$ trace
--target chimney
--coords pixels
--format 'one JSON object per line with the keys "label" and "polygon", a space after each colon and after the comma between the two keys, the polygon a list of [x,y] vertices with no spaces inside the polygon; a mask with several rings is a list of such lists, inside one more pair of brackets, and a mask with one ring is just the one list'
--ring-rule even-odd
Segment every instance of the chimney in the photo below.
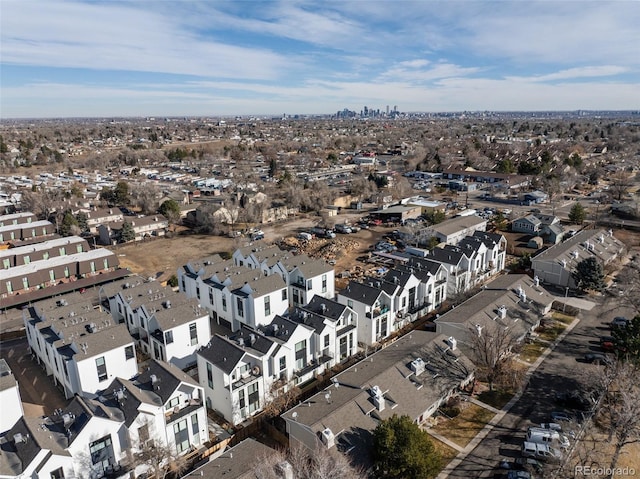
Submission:
{"label": "chimney", "polygon": [[498,317],[501,319],[505,319],[507,314],[507,310],[506,306],[502,305],[498,308]]}
{"label": "chimney", "polygon": [[452,336],[451,336],[447,338],[446,342],[449,346],[452,351],[457,349],[457,340]]}
{"label": "chimney", "polygon": [[386,405],[384,396],[382,390],[376,384],[371,388],[370,393],[372,396],[374,404],[379,411],[383,411]]}
{"label": "chimney", "polygon": [[326,428],[322,431],[321,435],[321,439],[326,448],[329,449],[335,446],[335,437],[331,430],[332,429]]}
{"label": "chimney", "polygon": [[411,371],[417,376],[424,372],[425,366],[425,364],[422,358],[416,358],[415,360],[411,361],[410,366]]}

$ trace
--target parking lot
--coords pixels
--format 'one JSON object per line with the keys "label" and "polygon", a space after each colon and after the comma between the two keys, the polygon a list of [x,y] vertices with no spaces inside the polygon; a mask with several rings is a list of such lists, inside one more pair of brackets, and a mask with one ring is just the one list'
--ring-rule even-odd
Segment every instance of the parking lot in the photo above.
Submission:
{"label": "parking lot", "polygon": [[590,310],[584,310],[579,314],[580,321],[544,360],[530,377],[528,384],[520,399],[479,444],[447,477],[452,478],[478,478],[501,477],[505,474],[498,473],[500,460],[512,462],[521,455],[521,447],[528,427],[536,424],[552,422],[550,415],[552,411],[565,411],[577,419],[581,416],[578,411],[559,405],[555,395],[560,392],[579,390],[592,379],[594,369],[602,366],[587,363],[583,358],[586,353],[601,352],[599,337],[610,334],[609,323],[615,316],[631,317],[633,312],[627,308],[621,306],[617,300],[606,298]]}

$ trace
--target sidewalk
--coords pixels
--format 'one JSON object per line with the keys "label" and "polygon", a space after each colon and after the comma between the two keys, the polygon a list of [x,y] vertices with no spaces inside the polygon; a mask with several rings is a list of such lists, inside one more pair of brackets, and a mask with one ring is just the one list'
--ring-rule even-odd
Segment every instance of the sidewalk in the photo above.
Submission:
{"label": "sidewalk", "polygon": [[472,398],[473,402],[481,406],[497,411],[496,415],[488,422],[485,426],[467,445],[441,472],[435,479],[444,479],[448,478],[450,473],[455,470],[478,445],[503,418],[521,397],[528,384],[529,379],[539,366],[553,350],[559,342],[561,342],[572,329],[579,323],[580,319],[576,318],[556,339],[540,356],[528,369],[526,375],[526,382],[518,393],[500,410],[495,409],[479,401],[475,402]]}

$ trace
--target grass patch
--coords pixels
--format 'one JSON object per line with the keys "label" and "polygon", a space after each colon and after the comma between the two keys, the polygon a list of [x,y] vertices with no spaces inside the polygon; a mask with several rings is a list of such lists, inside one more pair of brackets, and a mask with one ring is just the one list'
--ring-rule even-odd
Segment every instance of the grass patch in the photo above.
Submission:
{"label": "grass patch", "polygon": [[568,326],[570,324],[574,321],[575,317],[570,315],[564,314],[560,312],[553,312],[552,314],[552,318],[557,321],[561,322],[563,324]]}
{"label": "grass patch", "polygon": [[562,323],[554,323],[546,326],[542,329],[538,331],[539,338],[547,341],[552,342],[565,330],[567,326]]}
{"label": "grass patch", "polygon": [[523,345],[519,354],[520,359],[529,363],[535,362],[540,356],[547,347],[547,345],[537,340],[533,340],[532,342]]}
{"label": "grass patch", "polygon": [[434,427],[433,431],[445,437],[460,446],[465,447],[489,421],[494,415],[494,413],[475,404],[469,404],[457,417],[443,422]]}
{"label": "grass patch", "polygon": [[491,391],[486,390],[479,394],[477,398],[478,400],[491,406],[497,409],[500,409],[510,401],[514,395],[513,392],[497,390]]}
{"label": "grass patch", "polygon": [[443,469],[454,459],[457,457],[458,451],[439,440],[431,436],[431,440],[433,444],[435,449],[440,455],[442,459],[442,465]]}

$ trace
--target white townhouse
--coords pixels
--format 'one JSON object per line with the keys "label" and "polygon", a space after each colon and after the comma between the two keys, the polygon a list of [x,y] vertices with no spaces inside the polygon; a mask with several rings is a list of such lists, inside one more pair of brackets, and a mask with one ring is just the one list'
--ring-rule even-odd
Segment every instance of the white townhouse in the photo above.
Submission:
{"label": "white townhouse", "polygon": [[125,324],[117,323],[108,312],[103,310],[100,305],[95,306],[91,298],[86,298],[80,293],[71,294],[38,302],[23,311],[23,318],[30,350],[49,376],[53,376],[54,382],[62,387],[67,398],[77,394],[94,397],[111,382],[115,376],[130,378],[137,374],[136,353],[133,340]]}
{"label": "white townhouse", "polygon": [[447,296],[450,297],[467,291],[473,286],[472,281],[472,262],[474,255],[473,251],[468,250],[449,245],[446,245],[442,248],[435,248],[428,253],[426,257],[428,259],[442,264],[447,270]]}
{"label": "white townhouse", "polygon": [[155,282],[146,282],[137,276],[101,286],[100,295],[108,306],[115,321],[125,322],[130,333],[141,349],[155,359],[172,363],[182,370],[195,366],[196,362],[195,352],[200,347],[208,343],[211,333],[208,312],[195,300],[182,293],[176,293],[169,287],[164,287]]}
{"label": "white townhouse", "polygon": [[329,358],[326,367],[330,368],[356,354],[358,348],[357,327],[358,323],[357,314],[349,307],[334,300],[323,298],[315,295],[307,305],[294,309],[289,318],[294,321],[303,323],[310,326],[314,329],[312,343],[313,357],[321,361],[325,358]]}
{"label": "white townhouse", "polygon": [[259,269],[266,275],[277,274],[283,277],[289,289],[289,306],[300,306],[306,304],[316,295],[327,298],[335,298],[335,275],[333,267],[321,259],[313,259],[305,255],[294,255],[287,251],[283,251],[277,245],[261,247],[250,246],[236,250],[232,256],[232,260],[236,266],[246,266],[253,269]]}
{"label": "white townhouse", "polygon": [[487,249],[487,252],[484,259],[484,268],[488,273],[490,277],[500,272],[505,269],[506,259],[507,239],[502,235],[498,233],[494,233],[479,231],[473,233],[472,238],[476,238],[483,242]]}
{"label": "white townhouse", "polygon": [[463,250],[470,256],[470,273],[471,271],[470,286],[472,287],[482,283],[490,276],[490,271],[487,264],[488,249],[484,242],[472,236],[468,236],[461,240],[457,247]]}
{"label": "white townhouse", "polygon": [[[269,386],[264,376],[272,374],[281,375],[279,371],[269,362],[269,358],[278,345],[259,332],[253,331],[243,326],[234,337],[230,338],[217,334],[212,337],[208,345],[200,349],[197,354],[198,372],[199,381],[204,390],[206,406],[215,411],[234,425],[241,423],[264,409]],[[284,369],[284,376],[288,372]]]}
{"label": "white townhouse", "polygon": [[242,323],[255,328],[269,324],[276,315],[285,313],[289,307],[287,286],[285,280],[278,274],[265,275],[262,271],[244,266],[233,266],[233,260],[205,265],[196,270],[196,265],[186,265],[178,270],[180,290],[191,297],[195,297],[208,312],[212,320],[233,330],[238,330]]}
{"label": "white townhouse", "polygon": [[411,319],[414,320],[419,316],[426,314],[439,308],[442,303],[446,300],[447,294],[448,270],[444,264],[426,258],[414,257],[410,257],[407,262],[396,266],[392,271],[407,272],[415,276],[420,282],[417,288],[417,302],[414,307],[415,311],[409,310],[408,314],[411,315]]}
{"label": "white townhouse", "polygon": [[128,455],[128,444],[121,417],[96,400],[76,396],[67,407],[50,416],[23,417],[5,435],[0,441],[2,456],[0,460],[0,478],[26,477],[39,478],[61,478],[86,477],[95,478],[108,476],[114,478],[128,477],[131,465]]}
{"label": "white townhouse", "polygon": [[358,321],[357,325],[358,337],[358,342],[366,346],[370,346],[386,338],[395,331],[395,311],[392,310],[394,298],[390,297],[382,288],[382,282],[380,281],[369,284],[350,281],[346,288],[337,293],[337,301],[347,306],[357,314]]}
{"label": "white townhouse", "polygon": [[[108,387],[101,399],[104,405],[119,411],[129,437],[129,444],[133,453],[142,451],[147,443],[158,444],[168,447],[176,454],[181,455],[198,449],[209,440],[206,408],[204,404],[204,390],[196,381],[175,366],[162,361],[151,360],[140,375],[131,380],[116,378]],[[136,475],[146,471],[137,470]]]}
{"label": "white townhouse", "polygon": [[118,221],[101,224],[97,227],[100,243],[104,245],[110,245],[122,240],[122,231],[124,223],[128,222],[131,226],[134,233],[134,237],[132,241],[140,241],[147,238],[164,236],[169,226],[168,221],[162,214],[148,216],[128,218],[122,221]]}
{"label": "white townhouse", "polygon": [[284,258],[273,268],[274,272],[280,270],[281,274],[286,274],[290,295],[290,306],[300,306],[308,303],[315,295],[325,298],[331,299],[335,297],[335,273],[333,267],[321,259],[312,259],[305,255],[297,255]]}
{"label": "white townhouse", "polygon": [[23,416],[24,412],[18,384],[16,379],[8,365],[4,359],[0,359],[0,403],[2,406],[2,413],[0,416],[0,433],[7,431]]}
{"label": "white townhouse", "polygon": [[421,289],[420,287],[421,283],[420,279],[409,270],[395,269],[391,269],[384,278],[385,283],[398,288],[397,293],[390,295],[393,299],[393,311],[395,311],[395,321],[399,323],[397,327],[402,328],[411,321],[411,316],[422,308],[424,304],[424,296],[420,296]]}

